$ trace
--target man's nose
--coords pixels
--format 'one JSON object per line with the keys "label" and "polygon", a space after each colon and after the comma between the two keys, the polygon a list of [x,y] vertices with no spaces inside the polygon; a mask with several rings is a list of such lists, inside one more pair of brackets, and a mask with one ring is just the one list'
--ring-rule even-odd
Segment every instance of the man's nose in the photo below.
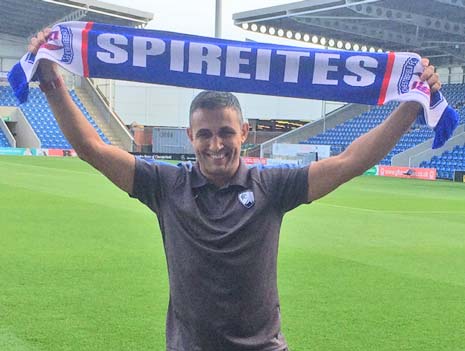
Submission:
{"label": "man's nose", "polygon": [[222,149],[223,147],[223,141],[221,137],[214,135],[211,139],[210,146],[211,150],[216,151],[218,151]]}

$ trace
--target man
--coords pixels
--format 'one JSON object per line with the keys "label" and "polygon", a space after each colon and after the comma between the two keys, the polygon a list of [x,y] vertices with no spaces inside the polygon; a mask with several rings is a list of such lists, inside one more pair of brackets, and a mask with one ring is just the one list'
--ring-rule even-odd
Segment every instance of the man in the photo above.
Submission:
{"label": "man", "polygon": [[[276,280],[276,266],[279,232],[282,219],[285,213],[301,204],[317,200],[379,162],[392,148],[415,120],[420,108],[419,104],[412,102],[403,103],[380,125],[356,140],[340,155],[316,162],[305,168],[247,168],[240,160],[241,144],[246,140],[249,127],[243,119],[240,105],[235,97],[230,93],[202,92],[192,101],[188,136],[196,152],[197,163],[174,166],[147,163],[116,147],[104,144],[77,107],[73,103],[57,71],[57,66],[48,61],[42,61],[39,66],[42,88],[62,130],[80,157],[100,171],[114,183],[133,197],[138,198],[157,214],[163,238],[169,273],[170,297],[166,327],[167,349],[171,351],[276,351],[287,350],[287,344],[280,330],[280,311]],[[438,76],[424,58],[425,69],[421,78],[435,91],[441,87]],[[48,29],[31,39],[29,50],[35,53],[49,33]]]}

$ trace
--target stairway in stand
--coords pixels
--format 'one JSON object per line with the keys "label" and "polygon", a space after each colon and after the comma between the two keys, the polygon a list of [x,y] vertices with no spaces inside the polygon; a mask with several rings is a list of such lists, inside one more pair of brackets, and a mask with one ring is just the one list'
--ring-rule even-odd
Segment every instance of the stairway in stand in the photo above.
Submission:
{"label": "stairway in stand", "polygon": [[103,115],[95,105],[92,100],[91,96],[87,92],[84,88],[74,88],[76,94],[96,123],[103,132],[108,139],[112,145],[119,147],[123,149],[121,140],[116,136],[114,132],[106,121]]}

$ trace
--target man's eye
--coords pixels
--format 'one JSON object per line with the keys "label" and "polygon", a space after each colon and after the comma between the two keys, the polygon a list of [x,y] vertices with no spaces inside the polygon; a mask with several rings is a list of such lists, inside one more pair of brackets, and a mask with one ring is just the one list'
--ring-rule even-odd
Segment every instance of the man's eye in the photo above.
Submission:
{"label": "man's eye", "polygon": [[223,131],[220,133],[220,137],[225,138],[230,137],[236,134],[234,131]]}
{"label": "man's eye", "polygon": [[205,139],[211,137],[211,134],[207,132],[201,132],[197,133],[197,138],[200,138]]}

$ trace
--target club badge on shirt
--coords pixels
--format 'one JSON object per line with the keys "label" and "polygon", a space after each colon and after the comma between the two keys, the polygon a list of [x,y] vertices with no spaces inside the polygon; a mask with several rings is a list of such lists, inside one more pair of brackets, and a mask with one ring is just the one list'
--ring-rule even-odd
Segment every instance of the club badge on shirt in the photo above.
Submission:
{"label": "club badge on shirt", "polygon": [[252,191],[248,190],[248,191],[241,192],[238,196],[239,201],[247,208],[251,208],[255,203],[254,195]]}

